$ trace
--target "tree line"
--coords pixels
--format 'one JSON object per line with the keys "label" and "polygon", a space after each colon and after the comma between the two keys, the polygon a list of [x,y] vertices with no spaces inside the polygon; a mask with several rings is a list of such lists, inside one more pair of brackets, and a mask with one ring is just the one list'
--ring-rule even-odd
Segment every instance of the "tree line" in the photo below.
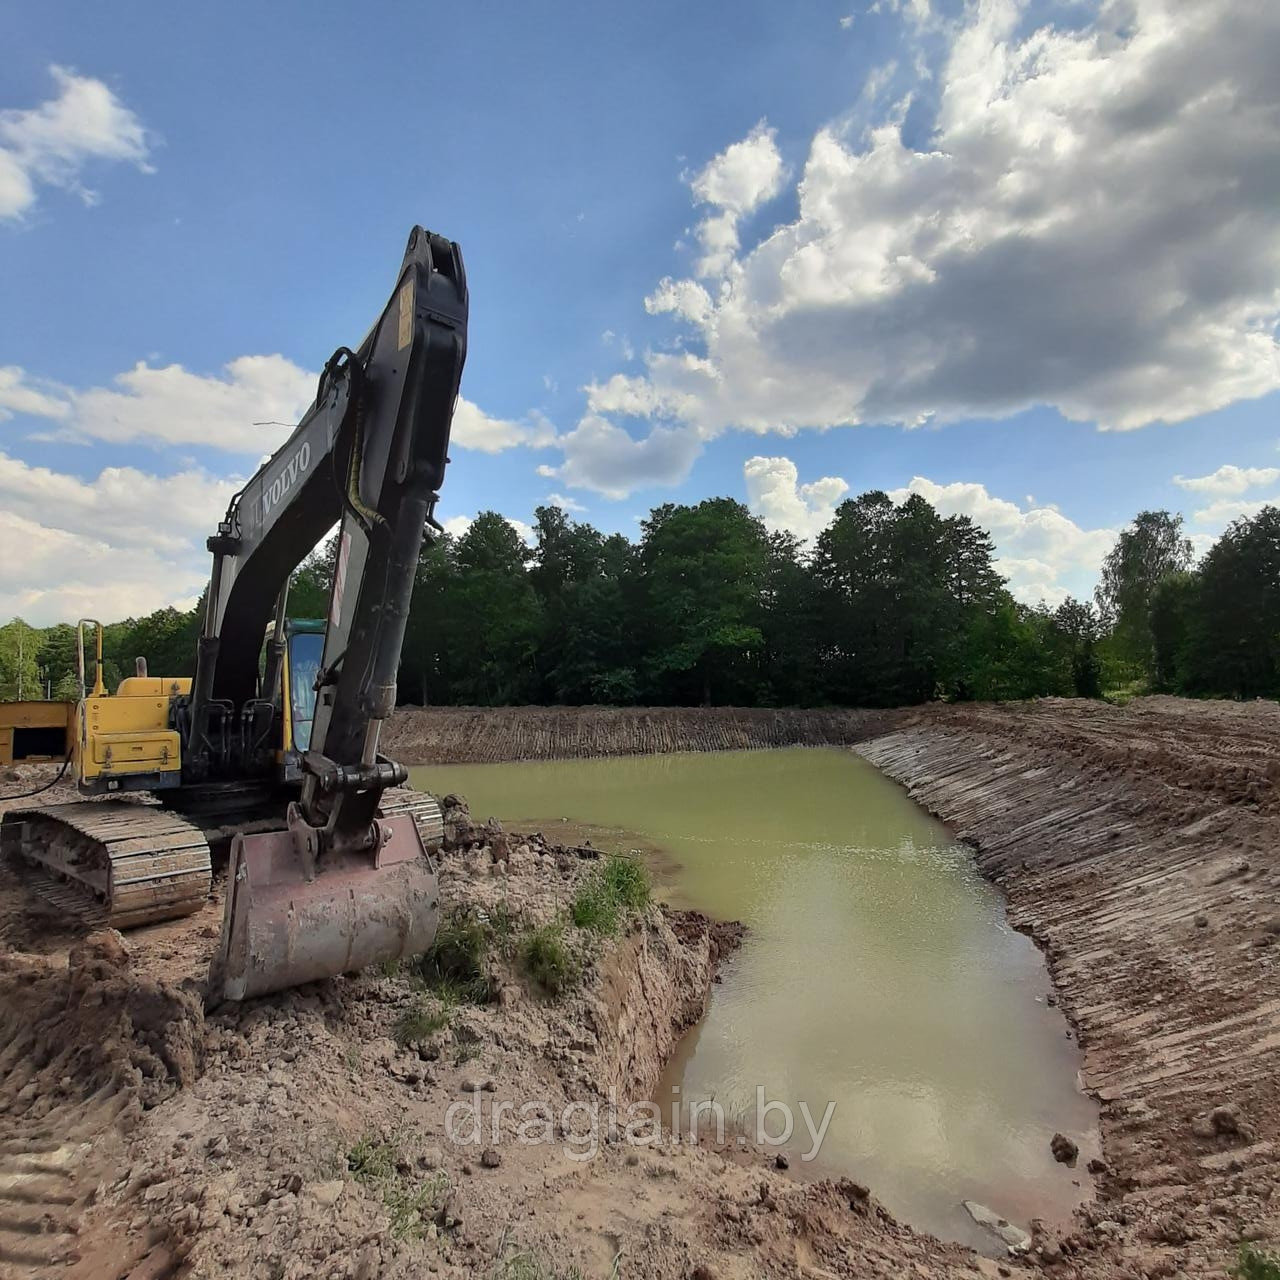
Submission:
{"label": "tree line", "polygon": [[[1015,600],[996,569],[991,536],[965,516],[942,516],[918,494],[897,503],[875,490],[844,502],[810,548],[788,533],[771,533],[744,505],[724,497],[652,509],[637,541],[600,531],[552,506],[538,508],[531,545],[500,514],[483,512],[460,537],[442,536],[423,546],[399,676],[400,700],[417,704],[904,705],[935,699],[996,700],[1158,690],[1227,697],[1280,697],[1280,510],[1269,506],[1230,527],[1197,564],[1177,514],[1140,512],[1106,558],[1094,600],[1032,607]],[[17,620],[0,629],[0,696],[76,696],[74,628],[64,623],[38,631]],[[190,611],[170,609],[107,626],[104,645],[109,688],[144,654],[153,674],[192,674],[200,606]],[[290,612],[294,617],[324,617],[332,571],[332,540],[296,571],[291,585]]]}

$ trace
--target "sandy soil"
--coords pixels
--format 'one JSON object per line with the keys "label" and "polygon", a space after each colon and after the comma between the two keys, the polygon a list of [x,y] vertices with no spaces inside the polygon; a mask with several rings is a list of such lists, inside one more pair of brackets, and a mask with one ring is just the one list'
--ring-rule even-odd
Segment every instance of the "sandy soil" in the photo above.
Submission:
{"label": "sandy soil", "polygon": [[[64,910],[49,911],[0,867],[0,1275],[348,1277],[455,1276],[977,1276],[1222,1276],[1239,1239],[1278,1237],[1276,1066],[1280,1035],[1277,785],[1280,778],[1280,709],[1146,699],[1122,711],[1076,702],[904,712],[860,748],[976,846],[979,865],[1009,894],[1011,918],[1045,946],[1061,1000],[1086,1052],[1086,1083],[1102,1099],[1104,1162],[1097,1195],[1065,1232],[1037,1231],[1030,1257],[1000,1264],[912,1232],[889,1219],[866,1189],[846,1181],[800,1185],[762,1149],[725,1154],[665,1141],[643,1148],[602,1140],[596,1158],[582,1161],[584,1107],[563,1123],[565,1106],[647,1097],[681,1030],[699,1016],[730,932],[697,916],[650,908],[612,942],[582,946],[583,978],[572,994],[549,1000],[496,947],[492,1003],[457,1007],[447,1027],[402,1047],[394,1030],[417,996],[405,976],[368,973],[206,1015],[201,986],[222,910],[217,893],[199,916],[129,934],[92,936]],[[442,903],[527,927],[557,915],[595,865],[591,853],[477,826],[454,808],[441,867]],[[478,1146],[445,1132],[449,1107],[478,1098],[487,1127],[501,1102],[544,1101],[558,1118],[545,1144],[522,1145],[510,1110]]]}

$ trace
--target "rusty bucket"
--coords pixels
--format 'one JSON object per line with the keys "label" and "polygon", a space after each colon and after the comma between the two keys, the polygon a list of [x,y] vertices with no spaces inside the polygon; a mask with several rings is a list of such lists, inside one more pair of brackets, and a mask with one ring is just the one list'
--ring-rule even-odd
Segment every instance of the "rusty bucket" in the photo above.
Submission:
{"label": "rusty bucket", "polygon": [[211,967],[209,991],[212,1002],[241,1000],[422,953],[433,942],[439,918],[437,878],[411,816],[380,819],[381,839],[377,848],[365,853],[335,853],[324,856],[310,877],[291,831],[236,836],[233,842],[220,947]]}

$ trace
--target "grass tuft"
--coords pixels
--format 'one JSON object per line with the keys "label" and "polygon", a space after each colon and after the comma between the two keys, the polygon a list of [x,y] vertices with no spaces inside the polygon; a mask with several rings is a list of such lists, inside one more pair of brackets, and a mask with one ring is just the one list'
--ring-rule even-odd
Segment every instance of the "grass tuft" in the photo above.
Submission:
{"label": "grass tuft", "polygon": [[425,987],[440,994],[442,998],[477,1004],[489,1003],[493,995],[493,985],[485,967],[489,940],[485,926],[470,913],[461,913],[442,924],[430,948],[411,962],[412,975]]}
{"label": "grass tuft", "polygon": [[575,984],[579,976],[579,966],[565,939],[563,928],[559,924],[551,923],[529,933],[524,939],[520,949],[520,960],[525,973],[546,993],[553,996],[561,995]]}
{"label": "grass tuft", "polygon": [[496,1280],[583,1280],[583,1273],[575,1266],[562,1269],[548,1259],[530,1252],[520,1252],[509,1256],[500,1263],[492,1273]]}
{"label": "grass tuft", "polygon": [[651,886],[646,869],[638,860],[614,853],[582,884],[570,908],[570,916],[576,926],[594,933],[608,935],[617,933],[623,919],[628,913],[642,910],[651,900]]}
{"label": "grass tuft", "polygon": [[435,1208],[449,1187],[448,1176],[440,1171],[424,1182],[415,1184],[400,1176],[398,1169],[403,1163],[397,1143],[380,1139],[376,1134],[365,1134],[347,1154],[347,1167],[354,1178],[379,1196],[390,1220],[390,1233],[396,1240],[417,1239],[425,1235]]}
{"label": "grass tuft", "polygon": [[1240,1247],[1239,1254],[1230,1274],[1236,1280],[1280,1280],[1280,1256],[1260,1249],[1252,1244],[1245,1244]]}
{"label": "grass tuft", "polygon": [[434,1035],[448,1027],[454,1012],[455,1002],[445,996],[439,996],[436,1009],[429,1008],[424,1000],[416,997],[409,1007],[400,1014],[394,1029],[394,1038],[401,1047],[430,1040]]}

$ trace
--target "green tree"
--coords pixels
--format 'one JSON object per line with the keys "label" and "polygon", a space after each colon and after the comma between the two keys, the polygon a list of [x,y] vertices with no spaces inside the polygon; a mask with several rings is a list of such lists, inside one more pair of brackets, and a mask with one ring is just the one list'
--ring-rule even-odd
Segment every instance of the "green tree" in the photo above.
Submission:
{"label": "green tree", "polygon": [[1208,552],[1200,566],[1193,616],[1187,627],[1183,686],[1192,692],[1211,693],[1250,698],[1280,696],[1280,507],[1267,505],[1255,517],[1236,520]]}
{"label": "green tree", "polygon": [[539,602],[525,567],[530,553],[513,526],[496,512],[481,512],[456,542],[443,605],[444,625],[444,670],[453,696],[460,702],[493,705],[531,701],[536,695],[536,659],[540,622]]}
{"label": "green tree", "polygon": [[653,510],[644,524],[638,559],[644,587],[644,629],[647,642],[647,676],[651,690],[664,701],[710,705],[717,694],[723,703],[742,699],[745,690],[753,690],[764,643],[760,622],[760,595],[770,547],[763,523],[736,501],[720,497],[691,506],[664,505]]}
{"label": "green tree", "polygon": [[18,617],[0,628],[0,700],[28,700],[44,698],[45,693],[38,658],[41,645],[41,633]]}
{"label": "green tree", "polygon": [[1192,563],[1192,545],[1182,532],[1183,518],[1165,511],[1143,511],[1122,532],[1104,562],[1095,596],[1104,624],[1111,629],[1111,649],[1121,664],[1127,664],[1137,676],[1152,676],[1155,664],[1154,641],[1150,623],[1150,610],[1157,586],[1169,575],[1187,570]]}

